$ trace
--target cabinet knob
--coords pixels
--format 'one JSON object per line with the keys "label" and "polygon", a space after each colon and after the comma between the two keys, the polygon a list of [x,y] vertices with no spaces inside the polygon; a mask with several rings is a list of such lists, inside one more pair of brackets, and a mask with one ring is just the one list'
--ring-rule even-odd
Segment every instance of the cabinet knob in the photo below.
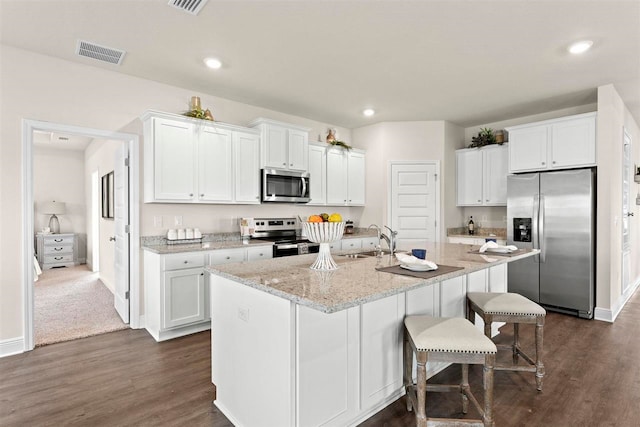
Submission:
{"label": "cabinet knob", "polygon": [[281,164],[284,166],[286,166],[286,163]]}
{"label": "cabinet knob", "polygon": [[489,199],[486,199],[486,202],[489,202]]}
{"label": "cabinet knob", "polygon": [[556,164],[556,161],[552,161],[552,164]]}
{"label": "cabinet knob", "polygon": [[202,275],[200,276],[204,276],[204,272],[200,274]]}
{"label": "cabinet knob", "polygon": [[204,193],[203,193],[199,195],[201,196],[199,197],[204,197]]}
{"label": "cabinet knob", "polygon": [[228,260],[232,257],[229,256],[227,256],[226,259]]}
{"label": "cabinet knob", "polygon": [[259,196],[256,196],[256,199],[259,200]]}
{"label": "cabinet knob", "polygon": [[545,162],[540,163],[543,165],[545,165]]}
{"label": "cabinet knob", "polygon": [[481,202],[481,199],[478,199],[480,200],[476,200],[479,202]]}
{"label": "cabinet knob", "polygon": [[348,200],[344,199],[344,203],[345,202]]}
{"label": "cabinet knob", "polygon": [[193,193],[189,193],[189,196],[192,197],[193,197]]}
{"label": "cabinet knob", "polygon": [[290,166],[293,166],[293,163],[291,163]]}
{"label": "cabinet knob", "polygon": [[184,264],[188,264],[188,261],[186,260],[185,259]]}

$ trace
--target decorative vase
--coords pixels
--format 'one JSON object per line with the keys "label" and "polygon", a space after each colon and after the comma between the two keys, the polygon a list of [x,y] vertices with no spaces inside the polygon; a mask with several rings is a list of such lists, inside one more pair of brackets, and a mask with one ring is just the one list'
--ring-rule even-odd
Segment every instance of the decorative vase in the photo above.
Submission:
{"label": "decorative vase", "polygon": [[330,243],[341,240],[344,232],[345,222],[326,222],[318,223],[302,222],[306,235],[309,240],[316,243],[320,243],[318,256],[316,261],[309,267],[314,270],[334,270],[338,268],[330,253]]}

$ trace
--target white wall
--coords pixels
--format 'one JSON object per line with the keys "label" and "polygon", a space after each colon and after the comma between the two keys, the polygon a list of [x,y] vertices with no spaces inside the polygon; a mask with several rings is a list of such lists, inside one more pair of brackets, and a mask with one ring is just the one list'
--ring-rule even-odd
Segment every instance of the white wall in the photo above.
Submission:
{"label": "white wall", "polygon": [[[246,125],[257,117],[265,117],[311,128],[310,138],[314,140],[325,135],[329,127],[336,128],[341,139],[351,144],[351,130],[333,125],[228,100],[118,73],[105,69],[57,59],[6,46],[0,44],[0,93],[0,239],[0,278],[0,340],[23,337],[23,304],[22,227],[24,215],[22,211],[22,119],[31,119],[111,131],[134,132],[141,136],[142,126],[138,117],[147,109],[179,113],[187,108],[191,96],[200,95],[204,108],[210,108],[217,120],[238,125]],[[170,226],[153,227],[153,217],[160,214],[168,220],[176,215],[183,215],[184,226],[199,226],[203,232],[237,231],[234,218],[245,216],[307,215],[321,209],[289,205],[233,206],[208,205],[200,206],[142,204],[140,208],[141,235],[163,235]],[[346,217],[360,217],[361,208],[325,208],[340,213]]]}
{"label": "white wall", "polygon": [[[440,162],[440,174],[448,179],[455,175],[455,159],[452,165],[448,163],[455,158],[455,150],[461,142],[462,129],[456,125],[442,121],[413,121],[409,122],[385,122],[352,130],[354,143],[367,150],[367,204],[362,214],[361,223],[375,223],[380,225],[389,223],[388,217],[389,165],[391,161],[424,160],[435,160]],[[455,185],[440,178],[439,182],[441,195],[440,220],[440,241],[446,237],[447,215],[453,211],[451,201],[455,207]]]}
{"label": "white wall", "polygon": [[[615,318],[624,301],[621,284],[621,254],[622,168],[623,128],[627,129],[632,138],[632,162],[640,165],[640,130],[612,84],[598,87],[597,148],[598,169],[597,198],[597,259],[596,306]],[[632,285],[640,280],[640,273],[637,260],[640,259],[640,236],[638,224],[640,213],[640,206],[632,205],[633,216],[630,221],[631,233],[631,269],[630,274]],[[638,189],[637,184],[632,184],[631,193],[632,197]]]}
{"label": "white wall", "polygon": [[34,232],[38,232],[48,226],[51,215],[46,215],[41,209],[43,203],[53,201],[64,202],[66,207],[66,213],[58,216],[61,233],[86,233],[85,208],[85,202],[84,157],[82,151],[54,149],[36,146],[33,152],[33,192],[35,205],[34,214]]}
{"label": "white wall", "polygon": [[114,170],[114,158],[117,148],[124,143],[120,141],[98,140],[93,140],[84,153],[85,162],[84,177],[86,184],[85,198],[86,202],[87,231],[87,260],[91,259],[93,255],[93,236],[91,232],[91,228],[93,221],[99,221],[99,276],[103,283],[114,293],[114,287],[115,273],[114,264],[115,253],[114,242],[108,239],[114,235],[114,220],[102,218],[101,211],[95,212],[92,211],[90,182],[92,173],[97,170],[100,177]]}

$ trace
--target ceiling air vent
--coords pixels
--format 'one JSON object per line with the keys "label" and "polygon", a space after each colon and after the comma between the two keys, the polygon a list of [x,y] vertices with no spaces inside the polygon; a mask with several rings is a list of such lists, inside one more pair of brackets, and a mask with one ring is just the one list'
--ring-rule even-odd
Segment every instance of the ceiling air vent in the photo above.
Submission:
{"label": "ceiling air vent", "polygon": [[171,6],[192,14],[197,15],[201,10],[207,2],[209,0],[169,0],[169,5]]}
{"label": "ceiling air vent", "polygon": [[126,52],[121,50],[116,49],[103,46],[93,43],[87,41],[79,40],[77,46],[76,53],[77,55],[86,57],[113,64],[120,65]]}

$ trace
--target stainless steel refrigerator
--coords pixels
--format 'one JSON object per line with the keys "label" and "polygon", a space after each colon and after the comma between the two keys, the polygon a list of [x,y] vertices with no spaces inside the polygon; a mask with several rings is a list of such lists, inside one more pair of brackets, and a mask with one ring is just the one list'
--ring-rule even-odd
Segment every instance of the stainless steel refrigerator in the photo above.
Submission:
{"label": "stainless steel refrigerator", "polygon": [[595,234],[596,202],[595,169],[576,169],[572,170],[520,174],[508,176],[507,227],[507,243],[522,248],[540,249],[541,254],[510,263],[508,267],[508,291],[519,293],[553,310],[589,318],[593,317],[595,294]]}

